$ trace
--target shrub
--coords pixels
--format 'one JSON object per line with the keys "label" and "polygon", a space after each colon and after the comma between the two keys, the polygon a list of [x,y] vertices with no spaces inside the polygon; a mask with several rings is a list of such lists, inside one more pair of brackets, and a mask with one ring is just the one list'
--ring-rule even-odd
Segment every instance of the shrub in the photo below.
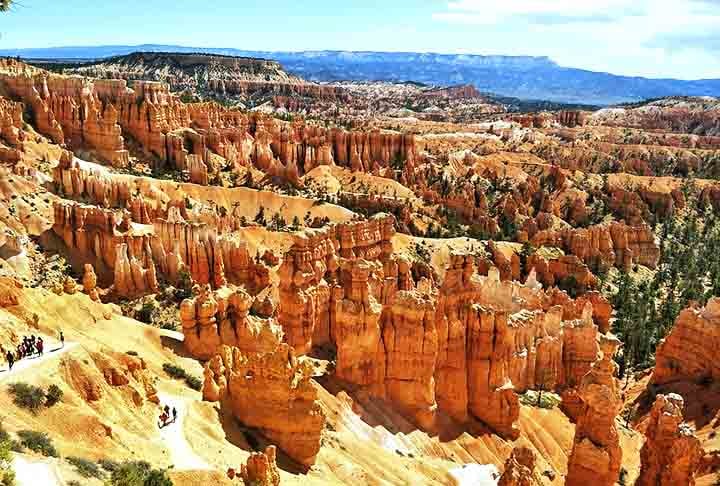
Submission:
{"label": "shrub", "polygon": [[60,401],[63,395],[63,392],[57,385],[53,384],[48,389],[45,395],[45,405],[50,408]]}
{"label": "shrub", "polygon": [[561,401],[560,397],[554,393],[547,391],[540,391],[529,390],[520,396],[520,402],[528,406],[538,407],[544,409],[552,409],[559,405]]}
{"label": "shrub", "polygon": [[72,480],[67,483],[67,486],[82,486],[80,482],[76,480]]}
{"label": "shrub", "polygon": [[172,482],[167,476],[165,471],[152,469],[148,463],[143,461],[127,462],[120,464],[112,473],[109,483],[112,486],[173,486]]}
{"label": "shrub", "polygon": [[150,301],[146,301],[138,312],[137,315],[137,320],[148,324],[152,324],[153,320],[153,316],[156,310],[156,306],[154,302]]}
{"label": "shrub", "polygon": [[2,420],[0,420],[0,443],[7,442],[11,440],[10,434],[9,433],[4,427]]}
{"label": "shrub", "polygon": [[76,457],[72,456],[66,458],[67,462],[74,466],[80,475],[85,478],[96,478],[100,479],[103,477],[103,473],[99,466],[94,462],[84,458]]}
{"label": "shrub", "polygon": [[98,463],[102,468],[103,469],[108,472],[112,472],[114,471],[120,467],[120,463],[116,461],[109,459],[105,458],[98,461]]}
{"label": "shrub", "polygon": [[625,486],[627,483],[628,472],[625,468],[621,468],[619,476],[618,483],[621,486]]}
{"label": "shrub", "polygon": [[12,467],[12,462],[13,458],[11,452],[10,441],[0,441],[0,485],[5,486],[16,486],[16,480],[14,471]]}
{"label": "shrub", "polygon": [[184,380],[187,386],[194,390],[200,391],[202,388],[202,381],[198,378],[189,374],[182,368],[178,366],[174,365],[170,363],[164,363],[163,366],[163,370],[171,377],[176,379],[180,379]]}
{"label": "shrub", "polygon": [[163,322],[160,326],[161,329],[173,331],[177,331],[178,327],[177,323],[173,322]]}
{"label": "shrub", "polygon": [[192,389],[197,391],[201,390],[203,385],[202,380],[195,376],[188,375],[185,379],[186,384]]}
{"label": "shrub", "polygon": [[126,354],[130,356],[135,356],[137,357],[139,355],[137,351],[131,350],[129,351],[127,351]]}
{"label": "shrub", "polygon": [[186,371],[182,368],[176,365],[169,363],[163,363],[163,369],[170,377],[178,379],[185,379],[187,375]]}
{"label": "shrub", "polygon": [[[0,447],[8,447],[11,451],[16,452],[22,452],[23,448],[21,444],[16,440],[12,438],[9,432],[5,429],[3,425],[2,420],[0,420]],[[0,485],[4,484],[0,479]],[[2,477],[0,473],[0,478]]]}
{"label": "shrub", "polygon": [[9,390],[14,396],[13,401],[18,407],[27,409],[36,414],[40,408],[44,404],[45,398],[45,394],[42,388],[24,383],[15,383],[10,385]]}
{"label": "shrub", "polygon": [[34,452],[37,452],[49,457],[59,457],[52,441],[46,433],[42,432],[27,430],[22,430],[18,432],[21,445]]}

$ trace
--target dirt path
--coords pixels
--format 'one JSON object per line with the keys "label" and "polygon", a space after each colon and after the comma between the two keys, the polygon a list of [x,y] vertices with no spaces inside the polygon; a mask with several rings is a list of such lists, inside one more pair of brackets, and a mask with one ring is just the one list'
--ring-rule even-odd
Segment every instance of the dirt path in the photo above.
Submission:
{"label": "dirt path", "polygon": [[43,336],[46,352],[41,356],[35,356],[26,358],[15,362],[12,370],[8,370],[7,362],[3,359],[4,363],[0,369],[0,382],[27,370],[39,366],[46,361],[55,359],[76,347],[78,343],[74,342],[66,342],[63,348],[59,341],[52,341]]}
{"label": "dirt path", "polygon": [[168,405],[171,409],[175,407],[178,413],[177,420],[160,429],[160,433],[161,437],[171,454],[171,460],[174,465],[174,470],[208,470],[213,468],[193,451],[185,436],[184,429],[184,420],[187,413],[187,399],[177,396],[164,393],[157,393],[162,405]]}
{"label": "dirt path", "polygon": [[64,483],[56,465],[52,460],[35,458],[21,454],[14,454],[13,466],[16,476],[16,482],[18,486],[60,486]]}

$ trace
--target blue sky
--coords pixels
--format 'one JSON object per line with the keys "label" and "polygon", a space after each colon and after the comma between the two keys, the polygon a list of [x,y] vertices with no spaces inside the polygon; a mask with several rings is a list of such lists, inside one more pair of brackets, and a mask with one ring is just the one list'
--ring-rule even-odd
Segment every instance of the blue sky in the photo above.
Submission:
{"label": "blue sky", "polygon": [[254,50],[376,50],[549,56],[562,65],[623,74],[687,79],[720,77],[720,0],[387,0],[383,1],[327,0],[214,0],[208,1],[172,0],[18,0],[18,4],[10,14],[0,15],[0,47],[14,48],[25,47],[159,43],[207,47],[230,47]]}

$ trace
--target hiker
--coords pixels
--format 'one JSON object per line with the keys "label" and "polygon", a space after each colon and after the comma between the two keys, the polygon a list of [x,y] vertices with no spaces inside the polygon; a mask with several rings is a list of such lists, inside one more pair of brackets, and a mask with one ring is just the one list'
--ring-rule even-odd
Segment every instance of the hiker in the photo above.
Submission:
{"label": "hiker", "polygon": [[162,428],[167,425],[168,415],[164,412],[160,415],[160,419],[159,428]]}
{"label": "hiker", "polygon": [[169,418],[170,412],[170,407],[166,404],[164,407],[164,412]]}
{"label": "hiker", "polygon": [[17,352],[18,360],[21,360],[23,357],[24,350],[23,345],[22,343],[21,343],[17,345]]}
{"label": "hiker", "polygon": [[6,356],[7,362],[8,360],[9,370],[12,370],[12,368],[14,364],[15,358],[12,352],[13,351],[8,350]]}
{"label": "hiker", "polygon": [[60,340],[61,344],[61,348],[64,348],[64,344],[65,340],[64,335],[62,330],[60,330],[59,335]]}
{"label": "hiker", "polygon": [[177,418],[177,411],[175,407],[172,408],[173,422],[175,422]]}
{"label": "hiker", "polygon": [[42,356],[43,354],[44,348],[44,344],[42,338],[38,338],[37,342],[36,343],[36,347],[38,354],[38,355]]}

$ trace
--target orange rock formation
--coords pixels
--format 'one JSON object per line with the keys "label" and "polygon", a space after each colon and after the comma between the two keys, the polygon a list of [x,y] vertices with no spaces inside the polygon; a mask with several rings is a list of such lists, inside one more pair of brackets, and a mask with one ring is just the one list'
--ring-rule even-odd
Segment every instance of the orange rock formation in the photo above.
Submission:
{"label": "orange rock formation", "polygon": [[273,350],[266,353],[243,353],[239,349],[223,346],[220,353],[207,363],[205,370],[204,398],[208,400],[219,398],[223,405],[228,407],[235,417],[245,425],[257,429],[294,460],[305,466],[311,467],[320,448],[320,439],[326,418],[317,401],[317,391],[310,378],[312,372],[309,364],[296,358],[291,348],[286,344],[280,344]]}
{"label": "orange rock formation", "polygon": [[199,288],[197,294],[194,298],[183,301],[180,308],[180,315],[185,347],[191,355],[198,359],[207,360],[217,355],[224,346],[231,346],[245,353],[266,353],[274,350],[282,339],[282,330],[275,322],[248,316],[253,299],[243,289],[235,290],[224,288],[212,293],[207,285]]}
{"label": "orange rock formation", "polygon": [[515,447],[504,465],[504,471],[498,482],[498,486],[537,486],[543,483],[536,477],[535,468],[536,459],[534,454],[528,447]]}
{"label": "orange rock formation", "polygon": [[691,425],[683,423],[684,400],[681,396],[674,394],[658,395],[651,411],[645,433],[646,441],[641,451],[641,458],[642,466],[640,475],[636,483],[637,486],[661,486],[684,485],[693,486],[695,482],[694,477],[703,455],[703,451],[699,440],[694,434],[694,430]]}
{"label": "orange rock formation", "polygon": [[715,353],[720,345],[720,335],[717,330],[720,323],[720,298],[714,298],[709,301],[705,308],[700,308],[692,306],[680,313],[670,333],[658,347],[656,353],[656,362],[651,381],[656,384],[664,384],[676,381],[696,381],[709,378],[713,380],[720,379],[720,367],[718,366]]}
{"label": "orange rock formation", "polygon": [[619,477],[622,453],[618,432],[615,424],[615,420],[622,407],[617,381],[615,375],[617,367],[613,361],[613,357],[620,343],[615,337],[600,334],[600,344],[602,352],[602,359],[593,365],[591,369],[583,378],[579,390],[579,395],[584,406],[577,422],[574,443],[568,466],[568,471],[565,484],[569,486],[593,484],[600,486],[613,486]]}

